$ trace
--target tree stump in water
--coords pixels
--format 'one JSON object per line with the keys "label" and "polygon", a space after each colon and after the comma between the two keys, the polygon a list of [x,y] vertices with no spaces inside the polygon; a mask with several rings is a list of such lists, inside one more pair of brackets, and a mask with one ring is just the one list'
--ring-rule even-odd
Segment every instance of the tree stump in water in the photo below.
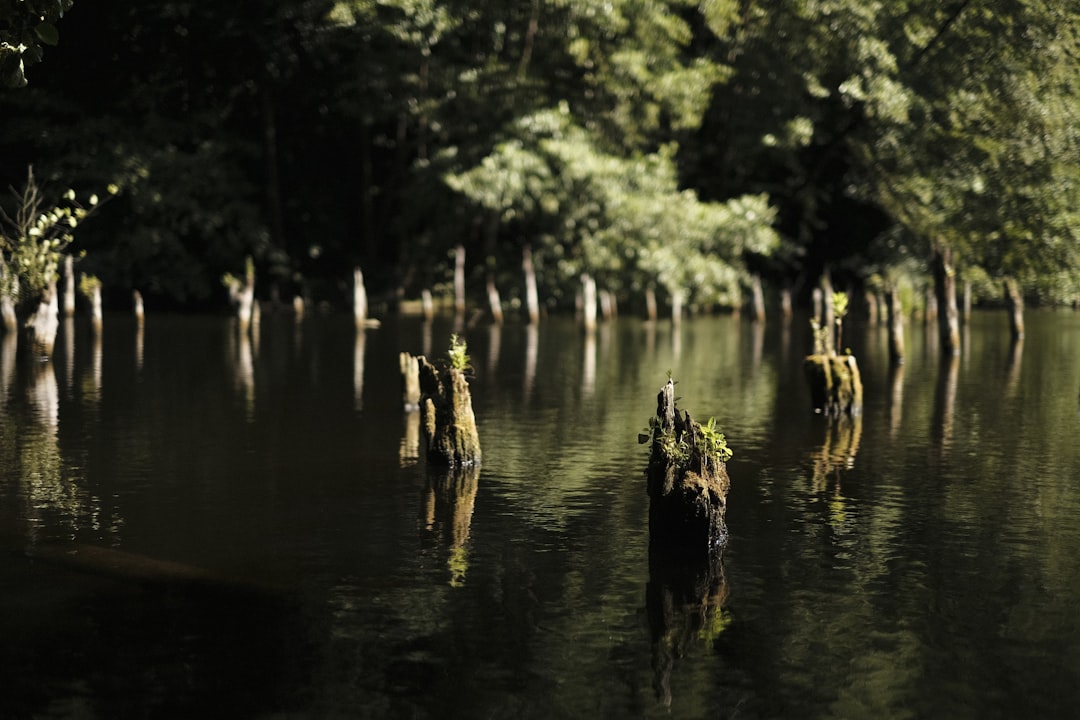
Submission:
{"label": "tree stump in water", "polygon": [[477,464],[481,462],[481,452],[468,383],[463,370],[451,367],[440,371],[423,356],[418,356],[418,361],[421,397],[420,406],[429,462],[450,466]]}
{"label": "tree stump in water", "polygon": [[662,547],[678,546],[703,550],[718,547],[726,541],[726,498],[730,485],[725,462],[731,456],[722,433],[716,431],[713,420],[704,428],[676,408],[673,381],[669,380],[659,393],[656,416],[650,419],[651,436],[640,436],[640,442],[652,441],[647,472],[647,489],[650,500],[650,544]]}
{"label": "tree stump in water", "polygon": [[860,373],[854,355],[815,354],[807,357],[804,363],[804,367],[810,386],[812,401],[815,411],[824,413],[828,415],[843,414],[855,415],[860,413],[862,408],[863,392]]}
{"label": "tree stump in water", "polygon": [[421,394],[419,380],[419,366],[416,358],[407,352],[400,352],[399,357],[399,364],[402,375],[403,389],[403,399],[406,409],[414,410],[419,408]]}

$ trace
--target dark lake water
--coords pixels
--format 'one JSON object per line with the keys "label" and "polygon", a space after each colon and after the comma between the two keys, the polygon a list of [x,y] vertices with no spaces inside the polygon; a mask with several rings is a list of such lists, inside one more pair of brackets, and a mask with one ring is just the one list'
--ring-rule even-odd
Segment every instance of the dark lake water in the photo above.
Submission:
{"label": "dark lake water", "polygon": [[[737,317],[691,319],[678,328],[623,318],[587,337],[568,319],[465,329],[474,368],[472,391],[485,462],[477,471],[451,476],[426,466],[416,416],[402,409],[398,351],[444,355],[453,320],[392,319],[358,337],[348,317],[264,317],[256,343],[241,343],[228,319],[150,316],[141,334],[129,317],[109,317],[98,343],[82,318],[63,327],[53,363],[17,363],[5,338],[0,367],[0,717],[471,718],[953,718],[1074,717],[1080,702],[1080,314],[1029,312],[1027,340],[1013,347],[1003,314],[976,314],[965,331],[961,358],[941,363],[934,334],[911,326],[903,368],[890,370],[884,329],[851,323],[846,341],[858,356],[866,390],[865,412],[855,421],[833,423],[812,413],[800,362],[810,344],[807,322],[771,320],[763,329]],[[727,521],[731,537],[720,562],[703,566],[650,555],[644,475],[647,451],[636,443],[670,369],[684,408],[702,420],[715,416],[734,451]]]}

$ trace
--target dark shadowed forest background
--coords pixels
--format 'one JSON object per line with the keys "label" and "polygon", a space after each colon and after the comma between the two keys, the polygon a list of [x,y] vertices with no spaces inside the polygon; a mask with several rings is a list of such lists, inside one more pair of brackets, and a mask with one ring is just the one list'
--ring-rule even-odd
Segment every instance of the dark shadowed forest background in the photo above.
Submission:
{"label": "dark shadowed forest background", "polygon": [[[0,186],[11,217],[30,168],[49,209],[73,197],[114,195],[90,216],[61,218],[77,229],[62,250],[77,257],[76,271],[100,280],[107,308],[125,309],[137,288],[151,309],[214,311],[229,302],[223,275],[239,275],[252,257],[260,300],[349,306],[354,265],[363,267],[374,304],[389,310],[429,289],[437,299],[452,297],[455,260],[462,255],[469,302],[524,311],[523,261],[534,267],[543,310],[571,310],[585,274],[629,312],[733,309],[761,299],[774,308],[805,301],[826,271],[834,286],[870,303],[894,291],[909,313],[937,303],[943,283],[971,303],[1072,305],[1080,295],[1079,9],[1074,2],[938,0],[531,0],[515,3],[420,0],[251,0],[244,3],[0,1]],[[19,235],[8,228],[3,261],[16,276]]]}

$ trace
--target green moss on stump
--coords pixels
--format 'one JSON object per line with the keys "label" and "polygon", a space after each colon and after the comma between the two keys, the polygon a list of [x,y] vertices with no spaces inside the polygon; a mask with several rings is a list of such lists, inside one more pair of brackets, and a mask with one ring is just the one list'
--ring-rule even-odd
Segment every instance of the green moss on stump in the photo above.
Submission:
{"label": "green moss on stump", "polygon": [[845,355],[816,354],[808,356],[804,362],[804,367],[810,387],[812,403],[815,410],[829,415],[842,414],[856,415],[861,413],[863,398],[863,389],[860,372],[854,356]]}
{"label": "green moss on stump", "polygon": [[421,398],[420,403],[422,424],[426,440],[428,461],[435,464],[450,466],[478,464],[481,460],[481,451],[468,383],[463,370],[452,368],[438,369],[421,355],[418,359]]}

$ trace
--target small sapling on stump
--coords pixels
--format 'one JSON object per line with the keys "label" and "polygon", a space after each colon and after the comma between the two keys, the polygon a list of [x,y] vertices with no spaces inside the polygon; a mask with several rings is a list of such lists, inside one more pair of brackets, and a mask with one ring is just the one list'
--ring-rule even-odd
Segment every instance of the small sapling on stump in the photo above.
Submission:
{"label": "small sapling on stump", "polygon": [[673,381],[669,379],[659,393],[656,415],[649,422],[649,433],[639,435],[639,443],[651,442],[647,478],[647,489],[650,500],[650,542],[655,546],[678,546],[704,550],[719,547],[726,542],[726,499],[730,484],[725,462],[732,456],[724,437],[712,419],[704,426],[692,420],[688,412],[680,412],[676,406]]}

